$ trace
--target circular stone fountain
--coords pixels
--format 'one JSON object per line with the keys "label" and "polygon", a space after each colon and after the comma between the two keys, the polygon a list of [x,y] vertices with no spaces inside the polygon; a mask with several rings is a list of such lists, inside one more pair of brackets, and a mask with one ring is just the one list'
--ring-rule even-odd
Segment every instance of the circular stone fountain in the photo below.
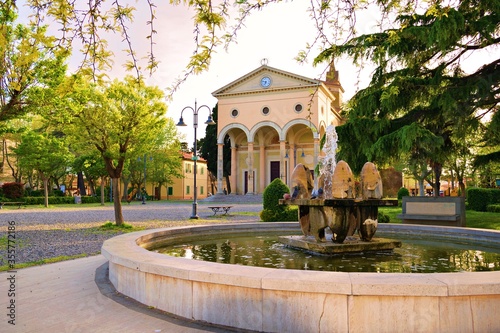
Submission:
{"label": "circular stone fountain", "polygon": [[[500,272],[422,273],[349,273],[287,270],[213,263],[168,256],[146,250],[154,247],[203,238],[268,232],[301,233],[298,223],[248,223],[184,227],[144,231],[117,236],[104,242],[102,253],[109,261],[109,279],[119,292],[144,304],[187,319],[242,329],[264,332],[380,332],[500,332],[500,323],[497,319],[497,310],[500,306]],[[393,238],[407,234],[438,237],[444,240],[479,243],[485,246],[500,248],[500,232],[476,229],[409,225],[380,224],[378,231]]]}
{"label": "circular stone fountain", "polygon": [[[215,263],[168,256],[147,250],[177,243],[186,243],[192,240],[269,233],[298,234],[311,235],[316,243],[326,243],[324,230],[328,226],[335,235],[334,242],[340,244],[357,229],[363,241],[370,243],[377,227],[377,209],[382,194],[381,182],[361,179],[362,200],[356,200],[353,179],[350,175],[342,174],[335,160],[336,134],[333,127],[327,128],[326,151],[321,163],[322,184],[316,184],[316,199],[311,197],[312,182],[306,169],[300,170],[300,178],[289,200],[306,200],[299,207],[300,226],[297,222],[283,223],[249,223],[183,227],[145,231],[122,235],[105,241],[101,251],[109,261],[109,279],[119,292],[144,304],[187,319],[241,329],[263,332],[446,332],[500,332],[500,321],[496,318],[500,304],[500,271],[451,273],[353,273],[279,269]],[[500,232],[465,228],[380,224],[377,229],[395,239],[401,235],[410,234],[437,239],[478,243],[500,249]]]}

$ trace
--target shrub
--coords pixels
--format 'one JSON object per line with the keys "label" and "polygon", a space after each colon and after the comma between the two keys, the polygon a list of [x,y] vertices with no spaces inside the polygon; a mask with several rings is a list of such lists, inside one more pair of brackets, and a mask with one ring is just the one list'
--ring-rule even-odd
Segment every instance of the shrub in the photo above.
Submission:
{"label": "shrub", "polygon": [[491,204],[486,207],[486,211],[489,212],[500,213],[500,204]]}
{"label": "shrub", "polygon": [[402,187],[398,190],[397,194],[397,198],[398,200],[402,200],[402,197],[405,196],[409,196],[409,190],[407,188],[403,187]]}
{"label": "shrub", "polygon": [[260,216],[261,220],[266,222],[285,221],[298,221],[298,207],[292,207],[279,204],[279,200],[282,199],[284,194],[289,192],[289,188],[278,178],[276,178],[266,187],[263,193],[263,211],[261,211]]}
{"label": "shrub", "polygon": [[389,223],[390,221],[390,216],[385,214],[381,212],[378,212],[378,216],[377,221],[379,223]]}
{"label": "shrub", "polygon": [[487,206],[492,203],[492,192],[490,189],[480,188],[467,188],[467,196],[468,208],[472,210],[479,211],[486,211]]}
{"label": "shrub", "polygon": [[5,197],[12,200],[16,200],[22,198],[24,195],[24,185],[21,183],[13,182],[9,182],[11,183],[5,183],[2,185],[3,195]]}
{"label": "shrub", "polygon": [[60,197],[65,195],[63,191],[56,189],[53,190],[49,192],[49,196],[51,196]]}

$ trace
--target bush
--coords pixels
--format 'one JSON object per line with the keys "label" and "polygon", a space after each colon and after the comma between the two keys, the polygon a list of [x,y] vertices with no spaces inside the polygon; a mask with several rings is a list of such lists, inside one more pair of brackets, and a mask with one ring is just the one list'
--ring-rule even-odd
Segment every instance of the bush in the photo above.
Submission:
{"label": "bush", "polygon": [[407,188],[403,187],[402,187],[398,190],[397,194],[397,198],[398,200],[402,200],[402,197],[405,196],[409,196],[409,190]]}
{"label": "bush", "polygon": [[492,190],[484,188],[467,188],[467,197],[468,209],[479,211],[486,211],[487,205],[495,203],[491,200],[493,199]]}
{"label": "bush", "polygon": [[24,195],[24,185],[21,183],[13,182],[9,182],[11,183],[5,183],[2,185],[3,195],[5,197],[12,200],[17,200],[23,197]]}
{"label": "bush", "polygon": [[500,213],[500,204],[491,204],[486,207],[486,211],[489,212]]}
{"label": "bush", "polygon": [[378,212],[378,216],[377,221],[379,223],[389,223],[390,221],[390,216],[385,214],[381,212]]}
{"label": "bush", "polygon": [[53,196],[58,197],[65,196],[64,192],[60,190],[56,189],[53,190],[49,192],[49,196]]}
{"label": "bush", "polygon": [[261,220],[266,222],[287,221],[298,221],[298,208],[279,204],[279,200],[282,199],[284,194],[289,192],[289,188],[278,178],[276,178],[266,187],[263,193],[263,211],[261,211],[260,216]]}

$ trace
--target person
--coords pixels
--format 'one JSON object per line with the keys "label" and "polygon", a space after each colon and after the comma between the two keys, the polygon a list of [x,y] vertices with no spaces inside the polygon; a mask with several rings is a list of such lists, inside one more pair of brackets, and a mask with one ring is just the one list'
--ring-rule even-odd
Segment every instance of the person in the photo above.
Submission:
{"label": "person", "polygon": [[223,190],[223,191],[225,195],[227,195],[227,191],[225,187]]}

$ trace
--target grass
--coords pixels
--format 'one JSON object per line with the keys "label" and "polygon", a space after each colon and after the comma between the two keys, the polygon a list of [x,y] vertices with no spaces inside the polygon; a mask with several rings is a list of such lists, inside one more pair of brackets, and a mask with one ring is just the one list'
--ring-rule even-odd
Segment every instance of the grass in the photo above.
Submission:
{"label": "grass", "polygon": [[[470,210],[466,210],[466,226],[469,228],[476,228],[496,230],[500,230],[500,213],[486,212],[481,212]],[[402,207],[380,207],[379,211],[389,216],[390,218],[390,223],[401,223],[401,219],[399,219],[395,216],[402,213]]]}
{"label": "grass", "polygon": [[124,223],[125,224],[119,226],[112,222],[109,222],[109,221],[97,228],[97,231],[106,232],[122,232],[126,233],[144,230],[146,228],[142,227],[137,227],[130,224]]}

